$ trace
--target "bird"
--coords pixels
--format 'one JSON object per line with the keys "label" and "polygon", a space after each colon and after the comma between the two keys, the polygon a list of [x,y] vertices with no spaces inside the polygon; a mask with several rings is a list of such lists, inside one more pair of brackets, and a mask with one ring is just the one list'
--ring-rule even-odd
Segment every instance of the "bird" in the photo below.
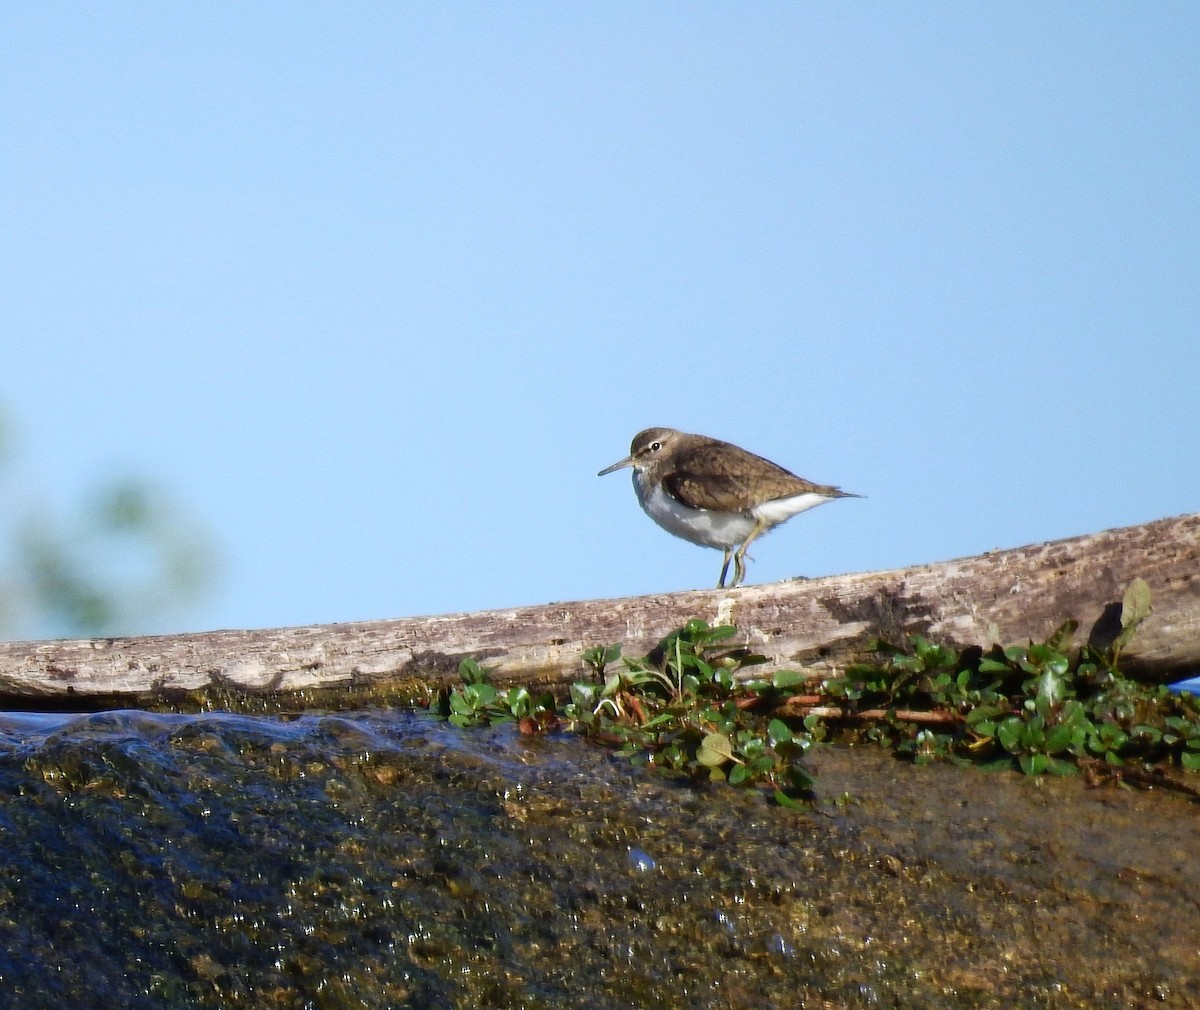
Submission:
{"label": "bird", "polygon": [[724,588],[731,560],[735,568],[731,589],[741,585],[746,575],[746,549],[759,537],[799,513],[838,498],[862,497],[833,486],[815,484],[768,460],[728,442],[663,427],[651,427],[634,436],[628,456],[598,472],[599,477],[627,467],[632,468],[632,482],[640,507],[664,530],[691,543],[723,550],[724,556],[717,588]]}

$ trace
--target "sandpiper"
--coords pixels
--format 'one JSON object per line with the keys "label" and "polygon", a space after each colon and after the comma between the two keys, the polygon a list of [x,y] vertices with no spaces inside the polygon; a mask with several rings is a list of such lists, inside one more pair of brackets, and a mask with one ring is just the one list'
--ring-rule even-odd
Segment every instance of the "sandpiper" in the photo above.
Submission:
{"label": "sandpiper", "polygon": [[661,527],[676,536],[699,545],[722,549],[725,555],[717,588],[724,588],[731,558],[734,564],[733,588],[741,584],[745,576],[746,551],[752,541],[798,513],[838,498],[861,497],[832,486],[814,484],[761,457],[732,444],[707,437],[658,427],[639,432],[632,441],[630,455],[599,472],[600,477],[625,467],[632,467],[634,491],[643,510]]}

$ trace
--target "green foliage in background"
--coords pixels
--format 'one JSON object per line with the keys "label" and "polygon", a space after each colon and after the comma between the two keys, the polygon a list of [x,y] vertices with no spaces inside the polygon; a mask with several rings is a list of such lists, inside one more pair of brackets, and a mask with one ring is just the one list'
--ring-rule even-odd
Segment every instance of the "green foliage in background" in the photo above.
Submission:
{"label": "green foliage in background", "polygon": [[65,518],[27,487],[30,482],[15,473],[11,427],[0,415],[0,496],[4,526],[0,531],[0,637],[132,634],[199,598],[210,585],[215,572],[211,539],[163,492],[144,480],[128,477],[107,479]]}

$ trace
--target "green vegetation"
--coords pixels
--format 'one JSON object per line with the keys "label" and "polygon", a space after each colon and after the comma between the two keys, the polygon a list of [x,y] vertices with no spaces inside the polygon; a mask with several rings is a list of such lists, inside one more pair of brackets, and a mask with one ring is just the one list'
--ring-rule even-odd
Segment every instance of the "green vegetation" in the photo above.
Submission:
{"label": "green vegetation", "polygon": [[533,732],[563,723],[597,741],[616,748],[620,756],[695,780],[727,780],[736,785],[760,785],[772,788],[777,801],[790,805],[811,786],[811,776],[800,760],[815,738],[808,730],[795,731],[786,721],[763,714],[784,701],[803,678],[799,673],[781,672],[771,681],[739,682],[736,672],[763,659],[729,642],[737,630],[729,626],[711,627],[697,618],[666,637],[650,657],[622,660],[620,645],[587,649],[583,657],[597,679],[571,684],[568,701],[560,709],[551,693],[534,696],[521,686],[503,692],[487,682],[487,671],[468,659],[459,666],[464,685],[442,696],[442,711],[456,726],[469,726],[518,719],[523,731]]}
{"label": "green vegetation", "polygon": [[583,657],[595,677],[571,685],[564,705],[549,693],[534,695],[522,687],[501,690],[488,682],[488,671],[469,659],[459,667],[464,684],[441,697],[441,712],[460,728],[515,719],[526,733],[567,726],[641,764],[697,781],[714,780],[769,789],[777,803],[792,805],[809,791],[814,779],[801,760],[813,745],[824,740],[871,741],[921,764],[940,759],[989,768],[1016,768],[1028,775],[1079,773],[1136,783],[1175,769],[1200,771],[1200,704],[1194,696],[1131,682],[1118,671],[1120,654],[1150,610],[1149,588],[1140,578],[1129,587],[1122,605],[1121,632],[1107,649],[1073,648],[1077,622],[1067,621],[1045,643],[956,650],[913,635],[903,647],[876,640],[868,650],[871,657],[822,682],[796,671],[779,671],[766,681],[741,674],[764,658],[732,642],[737,629],[693,620],[666,637],[648,657],[627,658],[618,644],[586,650]]}
{"label": "green vegetation", "polygon": [[526,688],[519,686],[502,691],[488,682],[488,671],[470,658],[459,663],[459,672],[464,685],[448,694],[444,700],[444,713],[453,725],[465,728],[512,720],[519,720],[525,733],[557,725],[556,704],[553,695],[548,692],[534,697]]}
{"label": "green vegetation", "polygon": [[[599,683],[573,683],[565,713],[573,726],[592,738],[616,746],[620,755],[666,771],[683,773],[695,780],[726,780],[735,785],[760,785],[772,788],[777,801],[791,805],[793,797],[807,792],[813,780],[801,760],[815,738],[806,730],[795,731],[788,722],[768,715],[791,694],[799,675],[781,671],[770,681],[738,682],[737,672],[764,660],[730,641],[737,631],[731,626],[711,626],[696,618],[666,637],[650,657],[621,660],[619,646],[588,650],[583,657],[598,675]],[[608,670],[620,660],[620,668]]]}
{"label": "green vegetation", "polygon": [[67,517],[30,490],[31,479],[17,467],[10,424],[0,411],[0,496],[8,505],[0,532],[0,637],[130,633],[199,598],[210,585],[214,567],[210,538],[173,501],[147,481],[130,477],[108,477]]}
{"label": "green vegetation", "polygon": [[1028,775],[1108,772],[1113,778],[1155,767],[1200,770],[1200,705],[1193,695],[1172,693],[1167,687],[1137,684],[1122,676],[1117,665],[1120,654],[1149,612],[1149,589],[1139,578],[1128,589],[1122,605],[1122,631],[1109,648],[1100,653],[1087,646],[1072,650],[1077,622],[1067,621],[1044,643],[957,651],[912,635],[905,650],[875,642],[876,660],[851,666],[844,675],[824,682],[823,694],[840,707],[839,718],[855,735],[887,745],[921,763],[941,758],[993,768],[1018,767]]}

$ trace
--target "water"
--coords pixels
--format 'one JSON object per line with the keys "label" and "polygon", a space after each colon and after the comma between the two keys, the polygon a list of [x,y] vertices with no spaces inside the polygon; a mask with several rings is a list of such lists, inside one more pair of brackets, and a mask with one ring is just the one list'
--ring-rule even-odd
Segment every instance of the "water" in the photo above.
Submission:
{"label": "water", "polygon": [[460,732],[418,711],[366,711],[301,717],[179,716],[126,712],[81,716],[0,715],[0,986],[6,1007],[587,1007],[912,1007],[1188,1007],[1200,1005],[1200,875],[1194,842],[1198,810],[1183,797],[937,766],[917,769],[870,748],[822,750],[816,758],[820,796],[811,810],[774,808],[759,794],[715,786],[700,790],[640,772],[573,737],[522,738],[509,727]]}

